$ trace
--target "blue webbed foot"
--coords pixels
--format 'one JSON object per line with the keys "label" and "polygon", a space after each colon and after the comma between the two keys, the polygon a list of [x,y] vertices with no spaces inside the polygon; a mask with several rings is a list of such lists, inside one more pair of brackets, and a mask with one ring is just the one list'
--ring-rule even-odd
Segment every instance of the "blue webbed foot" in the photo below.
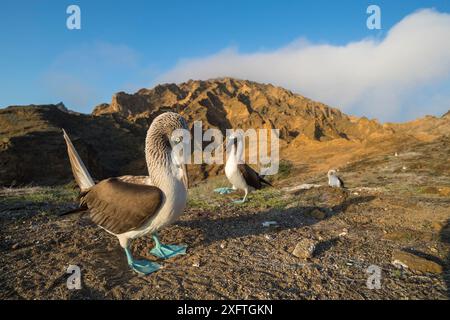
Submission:
{"label": "blue webbed foot", "polygon": [[146,275],[154,272],[160,269],[162,267],[158,263],[152,262],[148,260],[134,260],[130,265],[131,268],[136,272],[140,274]]}
{"label": "blue webbed foot", "polygon": [[220,187],[222,188],[218,188],[214,189],[214,192],[224,195],[222,194],[229,194],[235,191],[234,189],[227,187]]}
{"label": "blue webbed foot", "polygon": [[160,269],[162,267],[158,263],[152,262],[148,260],[134,260],[130,251],[128,247],[125,250],[127,258],[128,264],[134,271],[140,274],[146,275],[154,272]]}
{"label": "blue webbed foot", "polygon": [[182,255],[186,253],[187,246],[177,245],[160,245],[159,247],[155,246],[150,252],[153,255],[163,259],[167,259],[173,257],[177,255]]}
{"label": "blue webbed foot", "polygon": [[155,242],[155,246],[150,252],[151,254],[155,256],[163,259],[167,259],[178,255],[182,255],[186,254],[186,252],[187,246],[181,245],[169,245],[161,244],[157,235],[155,234],[153,235],[153,239]]}

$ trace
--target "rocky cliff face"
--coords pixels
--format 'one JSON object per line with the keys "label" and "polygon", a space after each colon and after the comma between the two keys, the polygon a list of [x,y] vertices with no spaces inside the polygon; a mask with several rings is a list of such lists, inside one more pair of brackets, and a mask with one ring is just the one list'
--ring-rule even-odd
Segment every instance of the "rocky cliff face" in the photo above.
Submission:
{"label": "rocky cliff face", "polygon": [[450,136],[450,112],[448,112],[441,117],[428,116],[408,122],[404,123],[392,124],[385,124],[389,127],[395,131],[397,135],[412,135],[423,140],[433,140],[441,136]]}
{"label": "rocky cliff face", "polygon": [[[147,174],[143,150],[146,130],[153,119],[162,112],[173,111],[181,113],[192,126],[194,121],[202,120],[204,129],[215,127],[223,131],[228,128],[275,128],[280,130],[282,157],[289,159],[300,159],[305,163],[318,161],[313,156],[315,150],[330,155],[328,165],[337,166],[336,150],[355,150],[355,154],[363,147],[366,153],[370,144],[372,152],[387,151],[368,141],[406,141],[402,136],[407,136],[409,141],[422,138],[429,140],[450,133],[450,120],[448,112],[443,118],[429,117],[404,124],[381,124],[374,120],[349,116],[336,109],[314,101],[279,87],[242,80],[226,78],[204,81],[189,81],[185,83],[159,85],[151,89],[142,89],[132,95],[122,92],[113,95],[111,103],[97,106],[91,115],[79,114],[66,109],[63,104],[34,106],[14,106],[0,110],[0,185],[36,183],[41,184],[53,184],[71,181],[72,177],[61,130],[65,128],[93,176],[98,179],[125,174]],[[191,177],[197,180],[221,173],[220,167],[202,166],[190,166]],[[349,161],[347,156],[339,161]]]}
{"label": "rocky cliff face", "polygon": [[205,81],[190,81],[178,85],[174,84],[159,85],[152,89],[143,89],[133,94],[121,92],[114,95],[110,104],[103,104],[96,107],[93,112],[94,115],[119,114],[132,121],[144,118],[152,118],[163,111],[172,110],[183,114],[191,124],[194,120],[202,120],[205,128],[215,127],[224,130],[228,128],[275,128],[280,129],[280,138],[288,143],[299,136],[304,136],[311,140],[324,141],[335,139],[362,139],[375,132],[390,132],[376,121],[365,119],[351,118],[338,110],[293,93],[283,88],[242,80],[225,78]]}
{"label": "rocky cliff face", "polygon": [[100,178],[133,172],[137,174],[146,174],[145,161],[138,160],[143,158],[144,136],[147,128],[113,115],[97,117],[68,112],[62,105],[42,105],[40,106],[15,106],[0,110],[0,185],[6,186],[32,183],[47,184],[64,183],[72,180],[72,176],[64,142],[62,136],[61,128],[65,128],[73,141],[75,146],[94,177]]}

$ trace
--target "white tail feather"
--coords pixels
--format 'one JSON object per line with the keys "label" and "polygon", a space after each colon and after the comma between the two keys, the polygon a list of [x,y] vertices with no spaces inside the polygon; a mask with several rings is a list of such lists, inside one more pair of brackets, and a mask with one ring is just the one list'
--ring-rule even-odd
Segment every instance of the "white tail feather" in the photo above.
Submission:
{"label": "white tail feather", "polygon": [[89,173],[80,157],[67,134],[64,129],[62,129],[64,138],[66,142],[67,148],[73,174],[76,181],[81,190],[84,191],[90,188],[95,185],[94,181]]}

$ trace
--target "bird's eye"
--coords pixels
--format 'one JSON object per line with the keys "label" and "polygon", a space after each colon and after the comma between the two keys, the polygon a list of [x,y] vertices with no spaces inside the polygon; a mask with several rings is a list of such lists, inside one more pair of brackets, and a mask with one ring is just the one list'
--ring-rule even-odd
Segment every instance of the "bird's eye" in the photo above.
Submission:
{"label": "bird's eye", "polygon": [[176,144],[180,143],[182,140],[182,138],[181,137],[177,137],[173,139],[173,143]]}

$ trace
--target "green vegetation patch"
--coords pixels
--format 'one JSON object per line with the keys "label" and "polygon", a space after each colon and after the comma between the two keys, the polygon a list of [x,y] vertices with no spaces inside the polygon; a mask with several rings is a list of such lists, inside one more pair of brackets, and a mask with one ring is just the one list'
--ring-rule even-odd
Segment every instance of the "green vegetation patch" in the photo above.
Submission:
{"label": "green vegetation patch", "polygon": [[50,203],[53,204],[61,204],[74,201],[78,194],[78,190],[73,189],[70,185],[63,185],[65,186],[47,187],[35,187],[13,188],[6,188],[0,189],[0,203],[4,205],[11,205],[23,203],[34,204]]}

